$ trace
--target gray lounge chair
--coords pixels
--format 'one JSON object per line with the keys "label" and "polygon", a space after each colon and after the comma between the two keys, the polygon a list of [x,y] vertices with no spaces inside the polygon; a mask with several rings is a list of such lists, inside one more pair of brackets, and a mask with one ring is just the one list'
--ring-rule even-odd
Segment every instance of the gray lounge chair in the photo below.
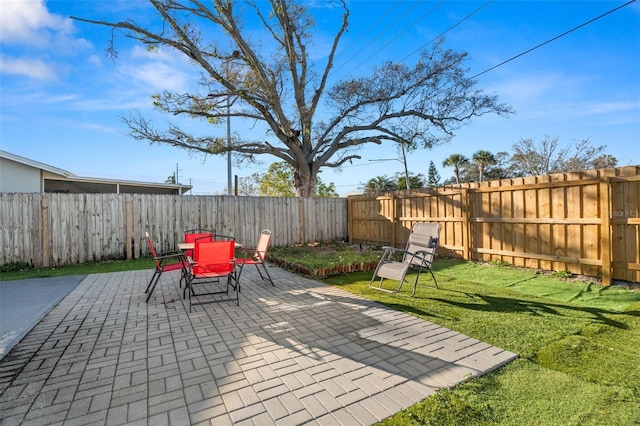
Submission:
{"label": "gray lounge chair", "polygon": [[[405,249],[403,250],[388,246],[384,246],[382,256],[369,284],[370,288],[391,293],[398,293],[405,282],[406,275],[410,268],[418,269],[413,286],[412,297],[415,295],[420,275],[423,270],[428,270],[432,276],[435,288],[438,288],[436,279],[431,268],[433,262],[435,257],[441,226],[439,223],[419,222],[414,224]],[[390,289],[382,287],[385,280],[392,280],[400,282],[396,288]],[[402,261],[394,260],[394,255],[398,257],[397,253],[402,253]],[[379,280],[374,283],[377,277]]]}

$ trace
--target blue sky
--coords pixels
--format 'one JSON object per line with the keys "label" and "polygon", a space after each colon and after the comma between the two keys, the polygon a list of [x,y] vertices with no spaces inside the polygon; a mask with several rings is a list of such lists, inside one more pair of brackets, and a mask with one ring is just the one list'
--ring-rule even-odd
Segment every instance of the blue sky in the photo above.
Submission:
{"label": "blue sky", "polygon": [[[160,125],[168,119],[152,110],[150,96],[163,89],[188,90],[193,84],[194,69],[175,53],[164,50],[155,55],[121,37],[116,41],[121,52],[115,63],[104,55],[110,35],[109,29],[70,20],[69,16],[120,21],[132,18],[144,23],[151,15],[147,2],[135,0],[82,1],[0,0],[0,149],[64,169],[81,176],[161,182],[178,170],[180,182],[194,185],[193,195],[224,194],[227,180],[226,157],[205,157],[166,146],[152,145],[130,139],[121,117],[137,111]],[[470,157],[476,150],[509,151],[512,145],[522,139],[558,138],[563,146],[588,138],[593,146],[607,145],[606,152],[619,159],[619,165],[640,165],[640,2],[636,2],[478,77],[477,87],[511,105],[516,113],[510,117],[486,116],[476,119],[458,131],[452,142],[427,151],[413,152],[408,159],[409,171],[426,175],[430,161],[434,161],[443,179],[451,177],[452,170],[442,168],[442,161],[454,152]],[[387,60],[417,61],[417,51],[443,32],[446,48],[468,52],[469,76],[476,75],[626,3],[622,1],[366,1],[350,0],[350,27],[335,62],[334,79],[361,74]],[[322,181],[333,182],[341,195],[355,191],[370,178],[403,171],[401,161],[372,162],[367,160],[400,157],[395,149],[373,146],[359,150],[363,159],[336,171],[325,169],[321,174]],[[323,62],[327,46],[332,40],[340,13],[318,0],[309,3],[318,25],[313,55]],[[265,171],[274,159],[265,156],[260,164],[232,169],[241,178]],[[232,132],[242,135],[247,125],[232,122]],[[223,127],[210,130],[223,137],[227,130]],[[202,124],[186,123],[195,129]]]}

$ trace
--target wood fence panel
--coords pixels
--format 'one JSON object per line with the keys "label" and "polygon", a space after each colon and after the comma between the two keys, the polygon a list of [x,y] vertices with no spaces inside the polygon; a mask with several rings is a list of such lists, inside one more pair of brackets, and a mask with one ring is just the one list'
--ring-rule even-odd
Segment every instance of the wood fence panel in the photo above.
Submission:
{"label": "wood fence panel", "polygon": [[184,230],[196,228],[215,229],[217,233],[233,236],[244,245],[255,246],[261,229],[270,228],[273,233],[272,245],[285,245],[324,240],[344,239],[348,236],[347,199],[308,199],[259,197],[191,196],[136,194],[32,194],[0,193],[0,264],[23,262],[39,267],[62,265],[96,260],[134,258],[150,255],[145,235],[148,231],[158,251],[173,250],[182,239]]}
{"label": "wood fence panel", "polygon": [[[567,234],[567,243],[565,246],[564,256],[577,259],[581,257],[582,237],[581,226],[578,221],[581,217],[581,209],[582,198],[581,194],[582,186],[577,186],[565,187],[565,195],[567,210],[567,218],[570,223],[566,224]],[[579,273],[580,269],[578,264],[565,262],[564,266],[564,270],[573,273]],[[566,180],[574,180],[572,175],[567,176],[572,178]]]}
{"label": "wood fence panel", "polygon": [[[38,207],[33,207],[32,202],[34,194],[23,194],[5,193],[0,195],[0,237],[3,241],[0,245],[0,249],[11,257],[16,257],[22,254],[20,261],[29,264],[33,264],[39,261],[39,255],[41,242],[33,239],[40,227],[41,221]],[[22,233],[22,227],[26,228]]]}
{"label": "wood fence panel", "polygon": [[[514,229],[515,223],[503,223],[501,226],[501,250],[508,252],[514,252],[514,240],[515,236]],[[498,193],[501,195],[501,208],[498,217],[505,218],[514,218],[514,196],[513,191],[503,191]],[[506,256],[500,256],[497,260],[504,262],[513,263],[514,256],[504,255]]]}
{"label": "wood fence panel", "polygon": [[[514,238],[514,248],[512,256],[514,266],[523,267],[525,266],[524,258],[516,254],[521,253],[525,253],[527,248],[525,242],[525,224],[516,220],[517,219],[521,219],[526,217],[525,191],[521,190],[514,190],[512,194],[514,206],[512,218],[514,219],[511,227]],[[523,186],[526,183],[524,178],[518,178],[514,183],[516,188]],[[507,261],[503,257],[501,260]]]}
{"label": "wood fence panel", "polygon": [[[552,206],[550,216],[552,223],[559,223],[555,226],[552,226],[551,255],[553,256],[560,257],[565,255],[564,250],[567,244],[567,236],[565,227],[560,225],[567,217],[566,203],[564,197],[565,191],[565,187],[550,187],[550,194],[552,201]],[[550,270],[565,270],[564,262],[555,261],[551,263]],[[564,179],[564,175],[562,175],[563,181]]]}
{"label": "wood fence panel", "polygon": [[631,178],[615,178],[611,180],[611,210],[610,214],[612,226],[612,247],[614,272],[613,279],[640,282],[640,214],[639,210],[640,200],[640,177],[636,176]]}
{"label": "wood fence panel", "polygon": [[393,215],[393,197],[386,195],[380,195],[375,197],[359,196],[349,197],[350,210],[349,227],[349,238],[367,243],[382,244],[392,244],[392,233],[391,229],[394,225],[395,219]]}
{"label": "wood fence panel", "polygon": [[327,241],[335,239],[343,240],[347,239],[348,235],[345,231],[348,225],[346,215],[339,215],[334,202],[329,198],[321,198],[317,199],[301,199],[304,208],[305,228],[306,238],[311,241]]}
{"label": "wood fence panel", "polygon": [[[524,218],[529,220],[525,222],[523,239],[524,243],[524,253],[539,253],[537,243],[538,241],[537,236],[538,228],[535,222],[537,215],[536,207],[537,207],[537,191],[534,187],[528,186],[521,190],[524,192]],[[539,265],[537,258],[524,256],[524,267],[531,268],[537,268]],[[526,185],[532,185],[538,182],[535,177],[528,177],[524,179]]]}
{"label": "wood fence panel", "polygon": [[[550,218],[552,201],[550,190],[549,186],[541,188],[537,191],[537,207],[536,216],[540,219]],[[550,256],[552,252],[551,248],[552,244],[551,236],[553,225],[547,221],[546,223],[540,223],[538,226],[538,248],[541,254]],[[549,260],[542,259],[539,263],[539,268],[545,270],[551,270],[552,262]],[[549,176],[541,176],[538,180],[539,183],[544,183],[548,184],[550,181]]]}
{"label": "wood fence panel", "polygon": [[[354,241],[374,241],[380,244],[404,245],[411,225],[417,221],[439,221],[443,228],[439,249],[439,254],[481,260],[501,260],[517,266],[548,270],[565,271],[580,275],[595,276],[602,275],[603,283],[610,284],[611,278],[636,282],[640,282],[640,220],[638,210],[640,199],[640,165],[615,169],[608,169],[522,178],[474,184],[462,184],[457,192],[445,189],[406,191],[374,196],[349,196],[349,221],[350,238]],[[394,209],[392,214],[387,213],[392,203]]]}
{"label": "wood fence panel", "polygon": [[[602,248],[601,245],[601,221],[599,207],[599,202],[600,198],[599,194],[600,186],[596,176],[587,176],[593,179],[593,184],[586,185],[583,189],[583,208],[581,218],[587,220],[593,219],[593,221],[585,224],[583,227],[583,244],[581,257],[588,259],[601,259]],[[588,276],[598,276],[600,268],[595,265],[582,265],[580,274]]]}

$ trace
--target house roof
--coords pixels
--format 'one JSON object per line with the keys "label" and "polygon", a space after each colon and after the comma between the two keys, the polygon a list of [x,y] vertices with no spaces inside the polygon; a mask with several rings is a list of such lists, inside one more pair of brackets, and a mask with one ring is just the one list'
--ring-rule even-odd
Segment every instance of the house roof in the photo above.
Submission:
{"label": "house roof", "polygon": [[66,170],[1,150],[0,151],[0,158],[7,159],[46,172],[44,179],[45,181],[45,192],[65,192],[80,193],[84,192],[93,193],[108,193],[119,192],[132,193],[136,192],[147,193],[166,193],[183,194],[191,190],[193,186],[179,184],[146,182],[138,181],[86,177],[78,176]]}
{"label": "house roof", "polygon": [[62,169],[51,166],[50,165],[33,160],[14,154],[10,153],[6,151],[0,150],[0,158],[5,158],[13,161],[19,163],[35,168],[55,174],[59,175],[62,177],[70,178],[77,177],[72,173]]}

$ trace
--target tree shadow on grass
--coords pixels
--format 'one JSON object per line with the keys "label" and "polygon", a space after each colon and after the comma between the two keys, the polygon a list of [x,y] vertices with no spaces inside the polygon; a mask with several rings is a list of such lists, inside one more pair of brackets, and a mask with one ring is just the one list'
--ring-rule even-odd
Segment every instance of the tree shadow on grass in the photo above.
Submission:
{"label": "tree shadow on grass", "polygon": [[[599,323],[624,330],[630,329],[628,325],[621,321],[617,321],[614,317],[621,318],[625,316],[640,316],[640,311],[634,310],[621,312],[589,306],[582,306],[574,302],[568,303],[553,301],[530,300],[526,297],[540,299],[544,296],[539,296],[523,294],[523,298],[495,295],[496,290],[504,287],[488,288],[486,293],[481,293],[473,290],[470,286],[481,285],[473,282],[466,282],[454,277],[436,274],[439,285],[439,289],[434,289],[430,280],[424,281],[421,276],[418,285],[418,292],[415,297],[409,297],[409,293],[404,292],[392,293],[385,293],[389,296],[380,302],[386,305],[421,317],[445,318],[441,311],[432,308],[426,301],[431,301],[465,310],[481,311],[497,313],[525,313],[537,317],[542,317],[546,315],[579,318],[589,318]],[[416,275],[410,274],[406,278],[409,283],[413,283]],[[439,297],[438,293],[446,292],[452,297]],[[413,286],[405,283],[402,288]],[[450,286],[460,288],[446,288]]]}
{"label": "tree shadow on grass", "polygon": [[534,316],[540,317],[546,315],[580,318],[590,318],[602,324],[624,330],[630,329],[625,322],[614,320],[613,316],[619,317],[630,316],[640,316],[640,311],[636,311],[614,312],[607,310],[590,307],[583,307],[574,305],[557,303],[526,300],[516,298],[474,293],[466,293],[473,301],[466,302],[458,301],[444,298],[433,297],[429,300],[456,307],[460,309],[500,313],[527,313]]}

